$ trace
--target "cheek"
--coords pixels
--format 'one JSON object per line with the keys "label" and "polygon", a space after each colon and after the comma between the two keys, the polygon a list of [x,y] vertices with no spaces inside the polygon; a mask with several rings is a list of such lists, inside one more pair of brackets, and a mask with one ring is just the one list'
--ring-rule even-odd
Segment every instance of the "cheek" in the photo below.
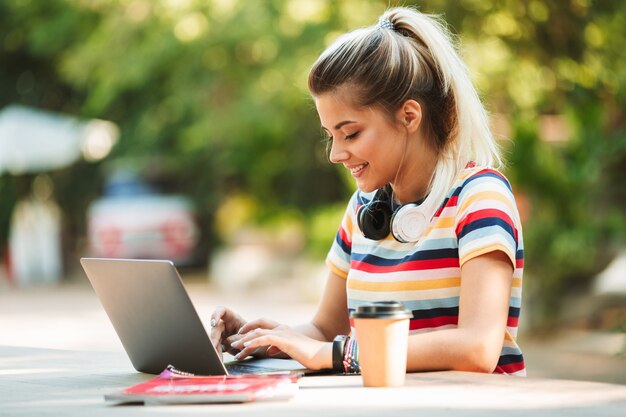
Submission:
{"label": "cheek", "polygon": [[397,163],[398,157],[402,155],[403,149],[399,148],[394,142],[382,136],[377,136],[369,144],[367,151],[368,157],[382,167],[392,165]]}

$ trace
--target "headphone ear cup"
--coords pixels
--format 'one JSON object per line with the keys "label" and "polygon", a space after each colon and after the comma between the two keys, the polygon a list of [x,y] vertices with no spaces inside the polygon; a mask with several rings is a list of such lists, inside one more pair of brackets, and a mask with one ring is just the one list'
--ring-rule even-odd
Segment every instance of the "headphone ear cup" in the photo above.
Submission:
{"label": "headphone ear cup", "polygon": [[422,208],[415,204],[406,204],[395,211],[391,219],[391,233],[396,240],[402,243],[417,242],[420,238],[428,226],[429,222]]}
{"label": "headphone ear cup", "polygon": [[390,225],[392,214],[392,212],[387,201],[375,200],[360,207],[357,212],[357,223],[364,236],[369,239],[376,240],[381,240],[390,234]]}

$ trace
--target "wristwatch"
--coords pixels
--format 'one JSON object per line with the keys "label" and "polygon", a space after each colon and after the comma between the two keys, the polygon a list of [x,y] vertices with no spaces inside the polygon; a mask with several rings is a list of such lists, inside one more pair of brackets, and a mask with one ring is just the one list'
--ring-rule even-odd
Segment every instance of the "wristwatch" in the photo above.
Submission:
{"label": "wristwatch", "polygon": [[338,371],[343,371],[344,368],[343,363],[344,356],[345,346],[350,336],[344,335],[338,335],[333,339],[332,356],[332,362],[333,370]]}

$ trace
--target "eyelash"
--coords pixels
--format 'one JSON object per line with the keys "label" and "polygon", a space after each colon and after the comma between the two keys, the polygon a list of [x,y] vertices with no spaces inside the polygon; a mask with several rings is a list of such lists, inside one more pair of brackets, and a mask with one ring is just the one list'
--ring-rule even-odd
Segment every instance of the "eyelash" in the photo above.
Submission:
{"label": "eyelash", "polygon": [[[356,139],[360,133],[359,131],[356,132],[350,135],[345,136],[345,140],[350,141]],[[327,144],[331,143],[334,137],[326,135],[323,139],[323,142]]]}

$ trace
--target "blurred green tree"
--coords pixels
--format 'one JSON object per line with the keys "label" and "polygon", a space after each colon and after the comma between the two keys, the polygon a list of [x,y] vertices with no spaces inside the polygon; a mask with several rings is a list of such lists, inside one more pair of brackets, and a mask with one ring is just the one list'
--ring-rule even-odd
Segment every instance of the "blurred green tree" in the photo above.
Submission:
{"label": "blurred green tree", "polygon": [[456,23],[461,32],[467,60],[478,75],[477,81],[493,112],[508,121],[503,133],[512,140],[502,144],[507,148],[508,174],[513,183],[531,202],[525,229],[526,264],[530,276],[525,285],[540,307],[542,321],[549,324],[557,316],[564,295],[588,290],[592,279],[612,258],[624,244],[626,211],[626,184],[621,180],[626,172],[626,113],[624,105],[626,94],[626,60],[623,52],[626,47],[626,3],[614,1],[600,2],[577,0],[526,1],[463,1],[468,7]]}
{"label": "blurred green tree", "polygon": [[[159,163],[149,168],[169,174],[169,188],[195,198],[208,242],[214,242],[213,217],[219,204],[229,196],[244,193],[256,199],[259,219],[299,210],[310,220],[315,251],[322,252],[320,228],[327,226],[332,237],[340,209],[353,185],[326,161],[316,114],[305,85],[309,66],[328,43],[345,30],[372,23],[387,6],[398,2],[382,0],[269,0],[252,2],[237,0],[49,0],[45,1],[5,0],[0,3],[0,106],[17,103],[83,116],[112,120],[121,127],[122,137],[111,158],[138,158]],[[584,287],[623,242],[626,156],[626,64],[624,57],[626,2],[581,0],[433,0],[414,2],[421,10],[442,15],[459,38],[461,51],[494,118],[494,132],[501,137],[509,163],[506,170],[522,200],[531,202],[525,229],[528,287],[539,299],[547,315],[557,312],[559,296],[577,286]],[[58,201],[67,215],[66,227],[75,237],[84,233],[84,208],[97,194],[105,172],[99,164],[81,163],[53,174]],[[14,178],[0,176],[0,246],[6,242],[8,215],[18,193]]]}

